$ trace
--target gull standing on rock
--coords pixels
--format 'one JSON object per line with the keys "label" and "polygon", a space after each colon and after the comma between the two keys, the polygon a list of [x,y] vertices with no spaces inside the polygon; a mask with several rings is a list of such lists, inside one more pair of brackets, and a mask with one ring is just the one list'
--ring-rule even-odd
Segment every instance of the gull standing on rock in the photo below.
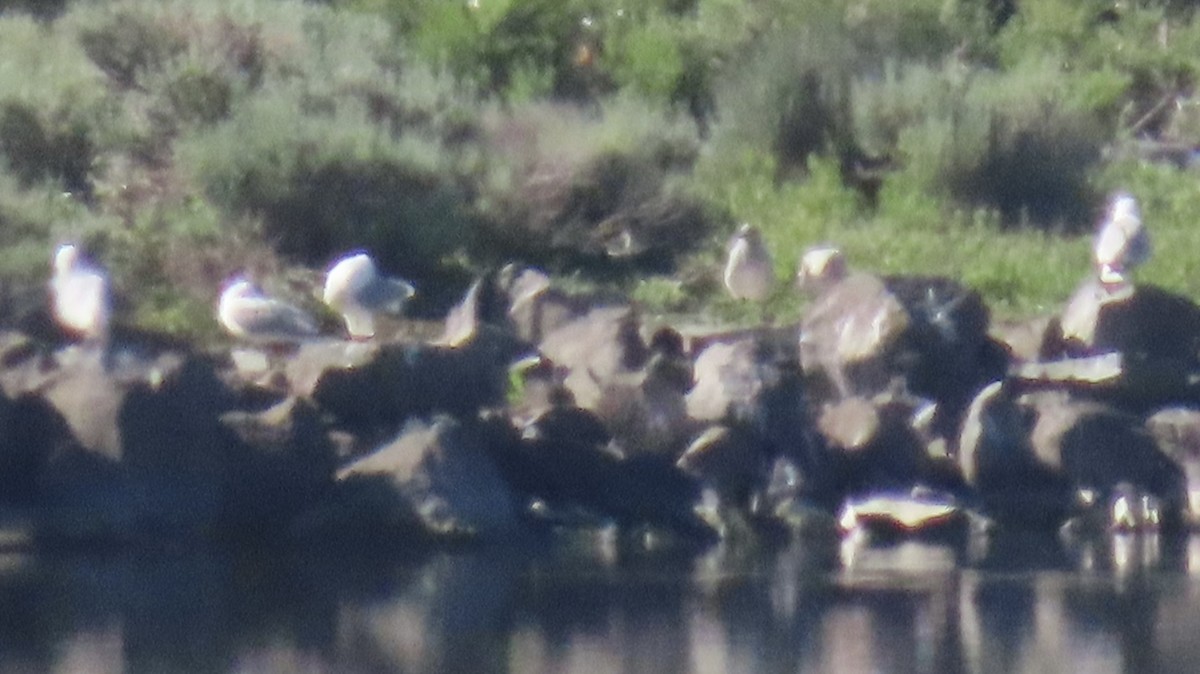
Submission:
{"label": "gull standing on rock", "polygon": [[350,336],[355,339],[369,339],[375,336],[374,317],[376,313],[400,314],[405,304],[415,293],[413,286],[406,281],[381,275],[371,257],[365,253],[357,253],[341,259],[327,273],[323,297],[325,303],[343,316]]}
{"label": "gull standing on rock", "polygon": [[319,332],[317,324],[313,317],[296,306],[266,296],[248,279],[238,276],[226,288],[220,297],[218,315],[221,325],[233,336],[255,342],[271,344],[303,341],[316,336]]}
{"label": "gull standing on rock", "polygon": [[1113,196],[1105,218],[1100,224],[1094,243],[1093,258],[1099,280],[1106,286],[1123,285],[1128,281],[1127,276],[1128,272],[1148,260],[1152,251],[1148,231],[1143,226],[1137,201],[1131,194],[1120,192]]}
{"label": "gull standing on rock", "polygon": [[68,243],[58,247],[54,257],[54,274],[50,285],[53,298],[53,313],[58,324],[67,331],[87,341],[107,342],[111,308],[108,278],[103,270],[82,260],[77,246]]}
{"label": "gull standing on rock", "polygon": [[724,272],[724,283],[731,296],[736,299],[760,302],[766,299],[770,293],[775,280],[772,260],[758,229],[748,224],[742,224],[730,242],[727,261]]}

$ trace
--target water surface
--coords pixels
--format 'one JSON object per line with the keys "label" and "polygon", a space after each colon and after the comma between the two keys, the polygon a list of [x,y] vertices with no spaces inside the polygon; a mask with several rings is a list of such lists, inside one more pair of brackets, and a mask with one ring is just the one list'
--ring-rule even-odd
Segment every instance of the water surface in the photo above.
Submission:
{"label": "water surface", "polygon": [[463,550],[452,553],[365,555],[331,549],[267,553],[210,549],[0,555],[0,672],[681,672],[1200,672],[1200,538],[1119,535],[1066,544],[1053,537],[1020,536],[955,544],[909,543],[883,545],[854,540],[805,540],[766,550],[726,545],[697,553],[630,551],[601,538],[584,544]]}

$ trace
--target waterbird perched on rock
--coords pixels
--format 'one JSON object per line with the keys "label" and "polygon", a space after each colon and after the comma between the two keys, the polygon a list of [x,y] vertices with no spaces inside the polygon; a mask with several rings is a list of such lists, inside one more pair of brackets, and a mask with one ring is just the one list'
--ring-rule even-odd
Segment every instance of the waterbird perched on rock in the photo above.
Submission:
{"label": "waterbird perched on rock", "polygon": [[315,319],[300,308],[279,300],[268,297],[251,281],[243,277],[236,277],[227,286],[219,300],[218,317],[221,324],[229,333],[236,337],[259,343],[285,343],[302,341],[316,336],[319,331]]}
{"label": "waterbird perched on rock", "polygon": [[57,247],[53,262],[54,274],[50,284],[53,301],[53,314],[59,325],[67,331],[87,341],[107,341],[111,309],[108,277],[104,270],[83,260],[76,245],[68,243]]}
{"label": "waterbird perched on rock", "polygon": [[323,296],[323,302],[343,316],[350,336],[355,339],[369,339],[375,336],[374,317],[377,313],[400,315],[407,301],[416,293],[413,286],[405,280],[381,275],[371,257],[365,253],[356,253],[343,258],[333,265],[327,273]]}
{"label": "waterbird perched on rock", "polygon": [[1112,197],[1105,217],[1099,226],[1093,247],[1093,259],[1099,280],[1106,286],[1125,285],[1128,272],[1148,260],[1151,254],[1151,246],[1148,232],[1143,225],[1137,201],[1130,193],[1118,192]]}
{"label": "waterbird perched on rock", "polygon": [[736,299],[760,302],[766,299],[770,293],[775,281],[772,258],[763,241],[758,229],[748,224],[742,224],[730,242],[728,249],[728,257],[724,272],[724,283],[731,296]]}
{"label": "waterbird perched on rock", "polygon": [[842,280],[849,274],[848,266],[844,254],[837,246],[830,244],[821,244],[807,248],[801,256],[796,278],[797,286],[802,290],[818,295]]}

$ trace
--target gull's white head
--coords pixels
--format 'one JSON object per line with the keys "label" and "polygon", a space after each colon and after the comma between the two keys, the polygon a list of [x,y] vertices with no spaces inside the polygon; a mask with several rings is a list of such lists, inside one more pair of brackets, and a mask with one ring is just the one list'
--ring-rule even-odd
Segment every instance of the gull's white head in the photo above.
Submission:
{"label": "gull's white head", "polygon": [[56,251],[53,262],[54,270],[56,274],[61,276],[66,274],[73,270],[79,262],[79,255],[78,248],[73,244],[67,243],[59,246]]}
{"label": "gull's white head", "polygon": [[1137,221],[1139,224],[1141,220],[1140,210],[1136,198],[1131,194],[1124,192],[1118,192],[1113,198],[1110,204],[1108,222],[1127,221]]}
{"label": "gull's white head", "polygon": [[802,255],[797,273],[797,284],[800,288],[808,290],[817,290],[828,287],[844,279],[848,274],[848,266],[844,255],[838,247],[830,244],[824,244],[808,248]]}

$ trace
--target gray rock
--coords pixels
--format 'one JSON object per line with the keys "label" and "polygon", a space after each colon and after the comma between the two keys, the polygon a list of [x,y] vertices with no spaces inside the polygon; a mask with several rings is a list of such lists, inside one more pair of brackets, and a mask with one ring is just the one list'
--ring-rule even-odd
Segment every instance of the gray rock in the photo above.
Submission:
{"label": "gray rock", "polygon": [[985,514],[1003,524],[1029,525],[1044,528],[1056,528],[1075,512],[1076,504],[1076,489],[1059,464],[1045,464],[1034,450],[1030,437],[1036,417],[1029,409],[1018,404],[1014,386],[998,380],[984,388],[969,407],[958,446],[958,460],[964,480],[974,491],[975,503]]}
{"label": "gray rock", "polygon": [[[382,532],[406,531],[416,524],[428,534],[437,537],[501,540],[517,533],[519,526],[516,498],[489,453],[485,441],[476,430],[448,417],[440,416],[431,423],[411,421],[396,439],[341,469],[337,473],[339,501],[363,504],[366,510],[352,515],[353,519],[366,519],[377,525]],[[348,522],[347,526],[363,526],[361,522]]]}
{"label": "gray rock", "polygon": [[370,437],[377,433],[394,433],[407,419],[441,412],[470,418],[482,407],[504,404],[509,381],[509,366],[527,347],[509,334],[486,325],[468,341],[456,347],[415,343],[322,343],[303,346],[285,367],[292,393],[312,399],[322,413],[330,415],[333,424]]}
{"label": "gray rock", "polygon": [[[959,458],[966,481],[978,490],[985,509],[1003,517],[1052,524],[1073,512],[1077,495],[1081,490],[1096,494],[1098,502],[1106,509],[1126,483],[1161,503],[1166,520],[1176,523],[1186,503],[1186,483],[1182,469],[1161,451],[1139,418],[1100,403],[1074,400],[1064,392],[1044,392],[1016,397],[1014,384],[998,382],[987,387],[972,404],[959,446]],[[1036,516],[1038,503],[1045,509],[1041,516]]]}
{"label": "gray rock", "polygon": [[672,461],[680,455],[691,438],[701,427],[688,416],[684,397],[693,386],[692,364],[683,352],[682,337],[672,329],[664,328],[657,332],[651,342],[651,355],[642,369],[634,373],[614,375],[604,383],[596,411],[609,429],[625,455],[649,454],[667,457]]}
{"label": "gray rock", "polygon": [[694,368],[694,386],[686,397],[686,410],[692,418],[704,421],[720,421],[726,418],[734,404],[756,398],[764,385],[756,363],[756,340],[750,337],[730,342],[717,342],[706,347],[696,358]]}
{"label": "gray rock", "polygon": [[291,397],[262,412],[230,411],[219,416],[222,426],[229,429],[244,449],[231,462],[231,473],[223,497],[222,527],[228,536],[238,537],[282,535],[299,515],[317,504],[332,487],[336,460],[335,450],[313,405],[304,399]]}
{"label": "gray rock", "polygon": [[804,371],[831,387],[833,391],[817,395],[822,399],[860,394],[870,395],[886,387],[893,374],[890,359],[901,345],[901,340],[911,321],[907,311],[879,278],[864,273],[853,273],[823,294],[805,314],[800,330],[800,359]]}
{"label": "gray rock", "polygon": [[737,429],[717,425],[709,428],[691,443],[676,464],[680,469],[714,489],[723,502],[747,506],[751,495],[764,487],[767,479],[768,461],[761,444],[753,437]]}
{"label": "gray rock", "polygon": [[1200,349],[1200,307],[1186,297],[1150,285],[1123,286],[1115,290],[1108,289],[1096,279],[1089,279],[1078,288],[1066,305],[1057,324],[1050,327],[1043,349],[1043,357],[1084,356],[1116,351],[1141,359],[1164,359],[1178,363],[1186,369],[1194,369]]}
{"label": "gray rock", "polygon": [[595,308],[584,316],[571,321],[549,333],[539,346],[541,352],[569,372],[564,383],[571,391],[580,406],[594,410],[602,398],[604,385],[618,375],[633,373],[641,370],[649,356],[649,351],[640,334],[640,320],[635,310],[627,305]]}

